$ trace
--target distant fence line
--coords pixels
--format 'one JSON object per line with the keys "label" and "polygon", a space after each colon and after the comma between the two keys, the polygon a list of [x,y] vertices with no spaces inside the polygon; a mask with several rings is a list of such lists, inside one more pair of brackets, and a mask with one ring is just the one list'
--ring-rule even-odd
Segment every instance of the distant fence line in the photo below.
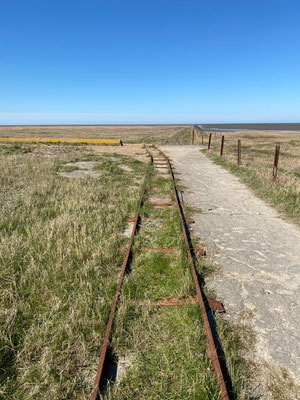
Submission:
{"label": "distant fence line", "polygon": [[[204,138],[208,138],[207,145],[207,150],[210,150],[211,148],[213,133],[209,128],[208,130],[199,125],[194,125],[192,132],[192,144],[204,144]],[[275,182],[278,176],[278,166],[279,162],[280,146],[276,144],[274,155],[273,168],[272,177]],[[237,165],[240,166],[242,165],[242,140],[237,138]],[[222,134],[222,132],[218,132],[218,136],[221,136],[220,151],[219,157],[223,157],[224,151],[225,135]],[[217,132],[213,132],[215,133],[215,139],[217,136]]]}

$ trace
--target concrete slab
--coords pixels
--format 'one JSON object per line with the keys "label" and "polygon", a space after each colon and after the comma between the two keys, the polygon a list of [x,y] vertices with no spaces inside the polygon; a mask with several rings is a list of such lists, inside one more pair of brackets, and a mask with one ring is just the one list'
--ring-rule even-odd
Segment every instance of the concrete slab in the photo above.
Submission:
{"label": "concrete slab", "polygon": [[78,168],[74,170],[69,172],[59,172],[58,174],[61,176],[73,179],[80,178],[85,178],[89,177],[96,178],[102,175],[98,172],[92,170],[97,164],[97,162],[87,161],[79,161],[81,162],[68,163],[64,165],[67,167],[73,167]]}
{"label": "concrete slab", "polygon": [[79,169],[90,170],[92,170],[97,164],[97,162],[87,161],[82,161],[78,162],[70,163],[65,164],[65,166],[70,167],[75,167]]}
{"label": "concrete slab", "polygon": [[61,176],[73,179],[80,178],[85,178],[89,177],[96,178],[100,176],[100,175],[101,174],[91,170],[73,170],[75,171],[67,172],[59,172],[58,174]]}

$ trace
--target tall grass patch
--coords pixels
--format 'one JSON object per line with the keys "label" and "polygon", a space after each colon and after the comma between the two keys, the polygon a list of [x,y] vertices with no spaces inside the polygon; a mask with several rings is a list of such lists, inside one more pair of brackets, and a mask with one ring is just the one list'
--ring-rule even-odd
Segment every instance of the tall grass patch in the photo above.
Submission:
{"label": "tall grass patch", "polygon": [[[1,235],[0,248],[1,326],[0,330],[1,368],[1,395],[3,399],[33,399],[37,398],[66,399],[86,399],[92,385],[101,343],[116,283],[123,257],[122,248],[126,243],[122,234],[127,216],[135,211],[140,191],[140,185],[136,180],[142,180],[148,167],[144,164],[135,162],[125,156],[115,156],[111,154],[96,156],[88,152],[82,147],[48,146],[46,158],[43,151],[45,145],[12,145],[11,150],[7,144],[0,153],[1,194],[0,199],[0,225]],[[100,178],[69,179],[59,176],[57,172],[63,171],[65,162],[96,160]],[[130,165],[132,172],[121,170],[120,164]]]}

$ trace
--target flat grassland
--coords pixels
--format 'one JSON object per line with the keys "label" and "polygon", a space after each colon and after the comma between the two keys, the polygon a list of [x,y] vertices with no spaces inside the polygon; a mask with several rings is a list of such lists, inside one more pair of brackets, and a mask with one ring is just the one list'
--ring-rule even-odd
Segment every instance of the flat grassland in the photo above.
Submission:
{"label": "flat grassland", "polygon": [[[258,195],[271,204],[284,216],[295,223],[300,224],[300,132],[282,132],[240,131],[238,132],[222,132],[212,133],[212,141],[211,150],[206,150],[205,153],[216,162],[229,170],[236,175],[246,184],[254,190]],[[278,174],[277,182],[273,182],[272,176],[274,157],[275,145],[280,145],[280,150]],[[237,167],[237,139],[241,139],[242,150],[241,155],[241,166]],[[221,135],[225,135],[225,140],[223,156],[220,156]],[[207,146],[208,134],[205,133],[204,142]],[[198,141],[200,141],[201,134],[198,133]]]}
{"label": "flat grassland", "polygon": [[[107,138],[121,139],[126,146],[109,147],[56,144],[0,144],[0,231],[0,290],[1,294],[0,329],[0,398],[23,400],[39,398],[64,399],[86,399],[90,392],[98,360],[100,348],[128,238],[123,235],[127,218],[134,216],[141,189],[151,182],[157,198],[170,199],[172,192],[169,180],[156,174],[146,162],[145,153],[141,145],[131,143],[191,144],[191,126],[82,126],[0,127],[0,137]],[[103,399],[131,399],[185,398],[218,399],[217,385],[205,353],[205,341],[202,334],[199,314],[195,305],[186,305],[181,308],[157,309],[140,306],[146,302],[174,298],[184,298],[193,294],[193,287],[185,257],[185,250],[179,234],[180,226],[175,210],[154,209],[148,196],[143,211],[144,220],[134,245],[131,272],[125,279],[120,306],[114,326],[113,353],[125,366],[126,379],[119,378],[119,382],[101,395]],[[220,134],[213,135],[212,149],[207,154],[217,162],[229,169],[294,221],[299,221],[299,181],[300,177],[299,154],[300,135],[291,133],[225,132],[224,157],[219,157]],[[245,393],[245,366],[237,355],[244,342],[230,327],[217,322],[218,330],[227,359],[227,367],[232,378],[236,399],[250,399]],[[75,162],[93,162],[96,178],[72,179],[62,175],[78,173]],[[272,182],[272,164],[275,143],[281,145],[278,182]],[[174,247],[174,254],[146,253],[140,251],[143,246]],[[236,167],[236,143],[238,137],[242,139],[242,167]],[[203,277],[206,271],[199,261],[198,270]]]}
{"label": "flat grassland", "polygon": [[[113,329],[113,336],[110,350],[113,363],[119,362],[118,383],[109,386],[99,397],[103,399],[193,399],[200,396],[204,400],[219,400],[218,385],[206,353],[206,343],[201,326],[201,316],[195,303],[169,308],[150,307],[150,302],[165,299],[189,298],[194,292],[178,217],[175,206],[166,210],[153,207],[151,203],[155,198],[170,200],[173,192],[169,176],[163,177],[146,162],[145,153],[140,144],[114,147],[100,147],[45,144],[0,144],[0,231],[0,294],[0,398],[13,400],[49,399],[87,399],[91,391],[105,329],[128,240],[124,233],[127,217],[134,217],[142,188],[151,184],[155,191],[148,192],[142,212],[142,224],[134,243],[130,273],[125,278],[121,299]],[[222,325],[219,330],[227,356],[227,365],[233,381],[237,399],[249,399],[244,393],[245,368],[238,355],[239,341],[227,327]],[[170,247],[174,249],[172,254],[142,251],[143,247]],[[199,261],[198,269],[202,277],[206,269]],[[79,169],[93,164],[93,171]]]}
{"label": "flat grassland", "polygon": [[159,125],[121,126],[117,125],[111,126],[81,126],[75,125],[73,126],[0,126],[0,137],[17,137],[26,138],[30,137],[49,138],[81,138],[110,139],[120,139],[125,143],[155,143],[190,144],[191,140],[191,126],[185,125]]}
{"label": "flat grassland", "polygon": [[[0,251],[0,290],[1,294],[0,333],[1,362],[0,399],[29,399],[42,398],[63,399],[86,398],[91,387],[99,355],[101,339],[104,331],[123,257],[124,238],[122,234],[127,218],[135,209],[148,165],[125,155],[119,155],[114,153],[96,154],[82,146],[74,146],[35,144],[26,145],[2,144],[0,148],[0,228],[1,232]],[[94,173],[99,174],[98,178],[71,179],[58,174],[75,172],[77,168],[66,163],[86,161],[95,163]]]}

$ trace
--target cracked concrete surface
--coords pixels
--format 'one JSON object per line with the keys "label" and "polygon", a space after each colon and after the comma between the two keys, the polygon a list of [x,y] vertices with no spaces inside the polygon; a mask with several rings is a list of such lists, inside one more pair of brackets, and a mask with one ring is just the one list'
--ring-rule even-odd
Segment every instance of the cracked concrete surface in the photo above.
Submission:
{"label": "cracked concrete surface", "polygon": [[256,344],[254,357],[256,362],[285,368],[300,384],[300,325],[299,321],[300,309],[300,228],[281,219],[277,212],[257,197],[235,177],[219,166],[215,165],[201,153],[198,146],[161,146],[161,148],[173,161],[180,183],[185,186],[184,199],[190,205],[201,208],[202,212],[192,216],[196,220],[192,230],[202,241],[220,269],[220,273],[206,284],[213,290],[219,300],[223,300],[229,320],[240,323],[244,314],[250,315],[250,324],[256,335]]}

